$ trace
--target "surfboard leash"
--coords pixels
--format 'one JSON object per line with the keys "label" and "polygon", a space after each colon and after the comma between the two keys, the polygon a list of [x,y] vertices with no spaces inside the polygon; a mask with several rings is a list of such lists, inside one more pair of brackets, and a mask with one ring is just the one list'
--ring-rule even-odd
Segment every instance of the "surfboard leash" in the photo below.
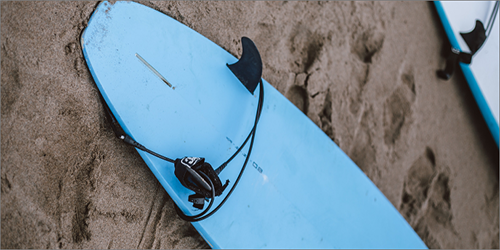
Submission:
{"label": "surfboard leash", "polygon": [[[222,207],[234,190],[240,180],[249,160],[253,147],[258,122],[262,111],[264,96],[264,91],[263,82],[261,77],[262,71],[262,62],[258,51],[254,43],[248,37],[242,37],[242,42],[243,52],[240,60],[233,64],[227,66],[252,95],[260,82],[260,91],[255,120],[252,129],[242,144],[231,157],[222,164],[215,170],[212,167],[203,157],[185,157],[175,160],[152,151],[136,141],[124,131],[104,99],[100,91],[99,92],[100,99],[105,111],[105,114],[110,123],[115,136],[126,143],[133,146],[158,158],[174,164],[175,169],[174,174],[183,186],[195,192],[195,194],[189,196],[188,201],[193,203],[193,207],[203,209],[206,200],[211,199],[206,209],[197,215],[191,216],[184,214],[176,204],[175,207],[178,216],[184,220],[192,222],[204,220],[212,215]],[[214,202],[216,196],[220,196],[228,186],[229,182],[227,179],[223,186],[218,176],[226,167],[241,151],[250,139],[250,145],[245,160],[238,176],[234,184],[228,193],[216,208],[206,215],[211,208]],[[150,65],[146,61],[136,54],[143,63]]]}
{"label": "surfboard leash", "polygon": [[215,198],[212,198],[208,207],[204,211],[197,215],[193,216],[188,216],[183,213],[176,204],[175,207],[178,216],[184,220],[191,222],[195,222],[203,220],[209,217],[219,210],[222,206],[227,200],[230,196],[239,182],[246,167],[250,157],[253,147],[257,125],[260,118],[261,113],[263,105],[264,95],[264,89],[262,79],[260,82],[260,88],[259,101],[256,114],[254,125],[249,135],[242,145],[234,154],[215,171],[222,171],[227,165],[239,152],[244,147],[250,137],[250,143],[248,151],[245,160],[238,176],[233,185],[228,193],[216,208],[206,215],[202,216],[207,212],[208,212]]}
{"label": "surfboard leash", "polygon": [[[100,99],[105,111],[106,116],[111,125],[113,131],[116,137],[124,142],[152,155],[166,161],[174,164],[175,168],[174,173],[181,183],[184,186],[191,190],[195,191],[195,193],[204,197],[214,197],[220,195],[228,185],[229,181],[223,186],[220,180],[210,164],[204,161],[204,158],[198,157],[185,157],[175,160],[157,153],[147,148],[133,139],[126,133],[118,122],[105,101],[100,92],[99,93]],[[189,200],[197,201],[194,205],[199,208],[200,204],[196,197],[189,197]],[[203,208],[203,202],[200,207]],[[212,191],[215,192],[212,196]]]}
{"label": "surfboard leash", "polygon": [[[210,202],[209,206],[202,212],[194,216],[189,216],[184,214],[176,204],[175,208],[178,216],[187,221],[194,222],[204,220],[212,215],[220,209],[230,196],[239,182],[246,167],[250,157],[253,147],[257,125],[262,111],[264,96],[264,90],[262,78],[262,63],[260,55],[257,48],[251,39],[244,37],[241,38],[242,46],[242,54],[239,60],[233,64],[226,64],[233,73],[252,95],[260,82],[259,102],[258,100],[256,115],[253,127],[249,134],[243,143],[231,157],[215,170],[217,176],[240,152],[249,140],[250,140],[249,148],[244,162],[237,179],[228,193],[216,208],[206,215],[203,215],[208,212],[214,201],[214,195]],[[198,206],[203,207],[204,201],[208,196],[195,194],[189,197],[189,201],[196,207]],[[227,186],[228,182],[227,180],[225,186]]]}
{"label": "surfboard leash", "polygon": [[[126,143],[163,160],[174,163],[175,167],[175,175],[185,187],[196,192],[188,197],[188,201],[193,202],[193,206],[200,209],[203,208],[205,199],[210,199],[209,205],[200,213],[194,216],[189,216],[184,214],[177,205],[174,206],[179,217],[187,221],[194,222],[203,220],[209,217],[219,210],[232,193],[240,180],[249,160],[253,147],[258,122],[262,111],[264,96],[264,89],[262,80],[261,79],[259,97],[256,115],[253,127],[246,139],[234,154],[219,167],[215,171],[208,162],[204,162],[204,158],[198,157],[186,157],[174,160],[168,157],[159,154],[147,148],[133,139],[127,134],[124,131],[112,113],[112,112],[99,91],[99,95],[107,117],[115,134],[115,136]],[[213,204],[216,196],[220,196],[228,185],[229,179],[223,186],[218,176],[235,157],[245,146],[250,139],[250,145],[245,160],[238,176],[233,185],[228,193],[218,206],[208,214],[204,215],[209,211]]]}

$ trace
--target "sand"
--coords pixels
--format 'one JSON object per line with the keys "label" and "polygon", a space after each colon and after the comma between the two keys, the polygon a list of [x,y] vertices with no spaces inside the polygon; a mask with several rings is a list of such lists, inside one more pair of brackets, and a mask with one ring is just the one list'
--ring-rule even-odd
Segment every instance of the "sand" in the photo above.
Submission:
{"label": "sand", "polygon": [[[350,156],[401,213],[430,248],[499,248],[499,237],[498,150],[462,75],[456,73],[450,81],[439,80],[434,72],[446,63],[440,54],[445,35],[432,3],[422,2],[142,2],[189,26],[237,56],[241,56],[240,37],[249,36],[260,50],[264,64],[263,77],[305,113]],[[172,201],[133,148],[118,141],[106,121],[92,78],[86,68],[79,43],[79,37],[98,2],[9,2],[1,1],[1,248],[209,248],[194,228],[176,216]]]}

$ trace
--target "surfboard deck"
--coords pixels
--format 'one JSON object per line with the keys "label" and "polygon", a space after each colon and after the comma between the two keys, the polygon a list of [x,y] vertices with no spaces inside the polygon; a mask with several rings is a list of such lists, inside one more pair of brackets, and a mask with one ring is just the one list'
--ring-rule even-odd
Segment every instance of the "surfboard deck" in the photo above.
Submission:
{"label": "surfboard deck", "polygon": [[[245,139],[253,125],[259,93],[258,89],[252,95],[225,65],[238,61],[235,57],[200,34],[164,14],[145,6],[131,2],[102,2],[94,12],[81,38],[81,44],[85,58],[99,91],[124,130],[137,141],[152,150],[169,157],[200,156],[216,167],[232,155]],[[206,220],[192,223],[212,248],[427,248],[422,241],[397,210],[345,153],[305,115],[267,82],[263,80],[265,96],[264,104],[248,166],[234,192],[220,210]],[[194,215],[199,213],[186,198],[194,193],[183,186],[174,176],[174,165],[139,150],[140,155],[173,200],[184,213]],[[230,180],[230,185],[222,195],[224,197],[241,169],[247,150],[243,149],[220,175],[221,181]],[[137,53],[171,83],[171,88],[154,74],[136,57]],[[217,197],[214,207],[223,199]]]}
{"label": "surfboard deck", "polygon": [[[499,54],[499,14],[497,14],[490,34],[482,46],[472,58],[472,63],[468,65],[460,62],[460,67],[465,77],[486,122],[498,147],[499,143],[499,81],[499,63],[500,59]],[[491,1],[481,2],[483,1],[435,1],[434,3],[448,38],[453,47],[463,52],[471,52],[460,32],[466,33],[474,29],[476,20],[479,20],[486,26],[495,2]]]}

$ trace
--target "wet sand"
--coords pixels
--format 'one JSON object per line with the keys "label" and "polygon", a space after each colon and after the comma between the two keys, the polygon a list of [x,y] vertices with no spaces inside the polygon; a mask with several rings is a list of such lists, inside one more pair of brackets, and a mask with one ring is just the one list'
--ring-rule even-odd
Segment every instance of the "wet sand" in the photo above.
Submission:
{"label": "wet sand", "polygon": [[[461,73],[455,74],[450,81],[438,80],[435,70],[444,67],[445,61],[440,54],[445,35],[432,4],[423,2],[243,2],[142,2],[189,26],[237,56],[241,56],[240,37],[249,36],[260,50],[264,65],[263,77],[305,113],[350,156],[401,213],[430,248],[499,248],[498,150]],[[106,121],[93,80],[85,65],[79,42],[79,37],[98,2],[1,2],[1,248],[209,248],[192,226],[176,216],[172,201],[134,149],[118,141]]]}

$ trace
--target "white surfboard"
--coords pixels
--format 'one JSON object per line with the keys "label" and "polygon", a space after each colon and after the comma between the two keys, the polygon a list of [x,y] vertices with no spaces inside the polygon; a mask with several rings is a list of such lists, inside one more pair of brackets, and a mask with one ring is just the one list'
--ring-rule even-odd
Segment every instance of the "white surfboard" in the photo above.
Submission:
{"label": "white surfboard", "polygon": [[442,2],[434,2],[438,13],[452,47],[462,52],[470,53],[471,51],[466,42],[460,33],[467,33],[473,30],[476,24],[476,20],[481,21],[486,30],[487,37],[482,45],[473,56],[471,64],[460,63],[460,67],[465,77],[498,147],[499,143],[499,63],[500,59],[499,52],[499,22],[498,7],[494,8],[497,2],[491,1],[444,1]]}

